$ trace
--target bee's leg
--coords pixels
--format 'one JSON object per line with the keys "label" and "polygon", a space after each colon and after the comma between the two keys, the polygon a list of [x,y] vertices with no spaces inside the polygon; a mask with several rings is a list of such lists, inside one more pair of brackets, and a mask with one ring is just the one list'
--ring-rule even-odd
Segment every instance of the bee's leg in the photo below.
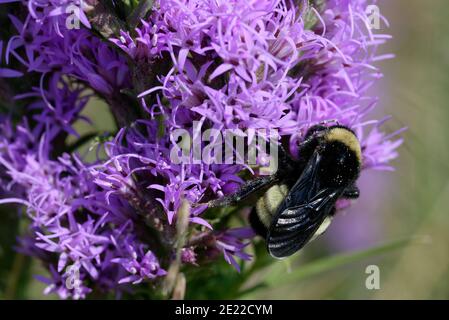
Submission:
{"label": "bee's leg", "polygon": [[319,121],[319,125],[326,125],[330,123],[333,123],[337,125],[341,125],[340,124],[338,120],[339,119],[330,119],[328,120],[324,120],[320,122]]}
{"label": "bee's leg", "polygon": [[304,139],[304,141],[300,142],[298,145],[299,153],[301,153],[301,151],[309,149],[314,149],[317,142],[315,135],[311,135],[311,136]]}
{"label": "bee's leg", "polygon": [[257,234],[265,239],[266,239],[267,233],[268,232],[267,228],[261,221],[258,215],[255,207],[254,207],[251,212],[249,216],[249,222],[252,228],[256,233]]}
{"label": "bee's leg", "polygon": [[263,176],[249,181],[244,184],[238,191],[233,194],[217,199],[207,202],[209,208],[225,206],[230,206],[235,205],[244,200],[254,193],[270,186],[277,180],[274,176]]}
{"label": "bee's leg", "polygon": [[278,149],[278,169],[276,173],[274,174],[278,177],[282,177],[286,174],[288,174],[297,166],[296,162],[284,148],[281,144],[279,144]]}
{"label": "bee's leg", "polygon": [[346,188],[342,196],[343,198],[350,199],[355,199],[359,198],[360,194],[360,191],[358,187],[354,184],[353,184]]}

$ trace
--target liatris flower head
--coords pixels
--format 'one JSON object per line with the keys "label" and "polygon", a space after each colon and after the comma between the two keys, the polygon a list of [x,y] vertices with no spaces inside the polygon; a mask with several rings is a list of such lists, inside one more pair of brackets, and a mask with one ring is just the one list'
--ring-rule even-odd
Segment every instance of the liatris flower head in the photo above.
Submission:
{"label": "liatris flower head", "polygon": [[[378,98],[368,96],[368,90],[382,75],[374,63],[389,56],[377,56],[377,48],[390,37],[375,33],[367,27],[365,9],[370,2],[361,0],[334,1],[232,0],[157,0],[136,26],[126,28],[127,24],[110,39],[100,38],[101,31],[109,26],[99,24],[82,5],[77,17],[82,21],[80,28],[67,28],[65,9],[72,1],[29,1],[15,4],[20,14],[8,16],[16,32],[0,42],[4,58],[0,70],[2,90],[5,77],[21,77],[30,83],[26,91],[8,87],[15,101],[25,104],[17,122],[11,109],[0,118],[0,181],[7,196],[0,203],[17,203],[25,209],[30,223],[28,233],[22,236],[21,250],[41,261],[49,272],[47,293],[56,293],[62,298],[83,298],[93,292],[118,296],[136,295],[146,282],[151,284],[150,297],[157,297],[171,287],[177,272],[194,275],[196,270],[216,264],[219,256],[240,271],[245,272],[246,263],[261,253],[253,248],[254,232],[248,227],[247,212],[233,208],[209,211],[204,203],[235,191],[248,179],[259,173],[264,154],[251,165],[234,161],[198,161],[195,150],[189,150],[182,161],[174,161],[173,151],[179,142],[175,133],[180,131],[194,140],[208,132],[214,132],[212,143],[221,147],[227,143],[217,137],[232,129],[249,144],[257,138],[255,132],[260,129],[277,131],[281,137],[275,143],[285,145],[293,157],[298,155],[298,144],[311,126],[324,121],[338,122],[352,128],[361,142],[364,168],[390,169],[389,161],[397,157],[397,148],[402,141],[384,133],[380,121],[370,118]],[[80,121],[90,122],[83,113],[92,97],[99,97],[105,101],[116,121],[117,128],[106,141],[97,140],[104,152],[103,156],[88,160],[69,144],[68,136],[85,142],[75,126]],[[238,155],[238,146],[230,145],[231,155]],[[109,18],[120,19],[109,6]],[[198,147],[203,150],[208,144],[202,139]],[[189,210],[180,215],[187,200]]]}
{"label": "liatris flower head", "polygon": [[[27,72],[37,72],[41,74],[41,82],[45,82],[45,76],[55,72],[61,75],[69,75],[88,84],[95,90],[102,94],[110,94],[119,88],[127,88],[129,80],[129,72],[125,59],[109,48],[109,46],[85,29],[69,29],[62,27],[55,30],[48,19],[36,21],[28,17],[25,21],[21,21],[16,17],[10,14],[9,18],[19,34],[10,39],[5,54],[7,58],[14,57],[26,67]],[[24,56],[20,55],[23,50],[26,54]]]}

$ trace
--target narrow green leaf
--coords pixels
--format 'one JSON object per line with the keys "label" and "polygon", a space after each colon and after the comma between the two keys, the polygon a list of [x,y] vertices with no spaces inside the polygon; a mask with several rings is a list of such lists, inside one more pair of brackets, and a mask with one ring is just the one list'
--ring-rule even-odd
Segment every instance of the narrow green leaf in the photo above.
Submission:
{"label": "narrow green leaf", "polygon": [[295,268],[291,273],[286,273],[284,263],[278,263],[272,267],[272,269],[265,280],[265,283],[269,286],[286,284],[305,279],[321,273],[329,271],[345,265],[383,254],[396,250],[405,246],[410,243],[411,239],[409,238],[395,241],[375,247],[365,250],[359,251],[352,253],[341,254],[316,260],[303,266]]}
{"label": "narrow green leaf", "polygon": [[258,291],[262,289],[267,289],[268,287],[269,286],[263,283],[261,283],[254,286],[244,290],[238,293],[238,297],[244,297]]}

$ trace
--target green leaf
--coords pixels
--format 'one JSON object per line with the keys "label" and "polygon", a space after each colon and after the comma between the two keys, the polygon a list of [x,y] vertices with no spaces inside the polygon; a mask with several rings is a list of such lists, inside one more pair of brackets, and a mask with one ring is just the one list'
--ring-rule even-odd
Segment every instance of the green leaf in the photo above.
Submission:
{"label": "green leaf", "polygon": [[[286,268],[285,261],[279,262],[272,266],[268,267],[269,271],[263,283],[267,286],[276,286],[293,283],[340,267],[346,265],[394,251],[408,245],[413,239],[408,238],[395,241],[368,249],[351,253],[340,254],[316,260],[302,266],[293,269],[293,271],[289,273],[286,272]],[[245,290],[251,292],[255,290],[250,289]]]}
{"label": "green leaf", "polygon": [[262,289],[267,289],[268,287],[268,285],[264,283],[261,283],[254,286],[244,290],[238,293],[238,297],[244,297]]}

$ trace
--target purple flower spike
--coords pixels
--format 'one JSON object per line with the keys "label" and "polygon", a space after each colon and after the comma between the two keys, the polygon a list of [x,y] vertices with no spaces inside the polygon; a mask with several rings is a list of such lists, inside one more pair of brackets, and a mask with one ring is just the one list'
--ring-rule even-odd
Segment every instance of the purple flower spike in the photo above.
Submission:
{"label": "purple flower spike", "polygon": [[[223,133],[233,129],[249,141],[254,141],[254,129],[277,130],[293,157],[298,155],[298,144],[311,126],[321,122],[337,122],[353,129],[362,144],[363,169],[391,170],[391,161],[397,157],[401,130],[387,135],[380,126],[386,121],[372,118],[378,99],[369,95],[370,87],[383,76],[375,63],[392,55],[378,55],[378,50],[390,37],[369,28],[366,8],[377,1],[359,0],[174,0],[154,1],[152,9],[134,30],[118,30],[110,41],[100,38],[85,12],[96,9],[79,0],[0,0],[0,7],[15,8],[4,22],[12,25],[1,34],[9,37],[0,41],[0,192],[0,204],[16,204],[24,210],[30,228],[19,239],[20,251],[39,259],[49,272],[49,278],[39,278],[48,285],[44,293],[56,293],[61,298],[83,299],[92,292],[119,296],[133,293],[163,279],[173,264],[181,271],[197,268],[219,255],[237,269],[252,257],[245,251],[254,235],[251,229],[221,220],[221,213],[231,212],[229,208],[206,212],[208,201],[236,191],[251,175],[258,174],[263,155],[253,164],[198,161],[194,151],[188,151],[181,162],[173,159],[173,148],[178,143],[174,133],[180,130],[194,139],[209,131]],[[97,132],[85,112],[92,97],[104,99],[118,123],[111,133]],[[83,144],[97,149],[97,157],[81,155],[76,150]],[[80,137],[79,123],[86,124],[93,135]],[[80,28],[69,27],[67,19],[77,19]],[[350,201],[339,201],[338,210],[351,206]],[[223,147],[224,142],[215,137],[214,143]],[[237,153],[236,146],[230,145],[232,156]],[[185,200],[191,205],[188,211],[182,206]],[[199,141],[201,149],[209,145],[204,141]],[[238,209],[233,215],[244,215]]]}

